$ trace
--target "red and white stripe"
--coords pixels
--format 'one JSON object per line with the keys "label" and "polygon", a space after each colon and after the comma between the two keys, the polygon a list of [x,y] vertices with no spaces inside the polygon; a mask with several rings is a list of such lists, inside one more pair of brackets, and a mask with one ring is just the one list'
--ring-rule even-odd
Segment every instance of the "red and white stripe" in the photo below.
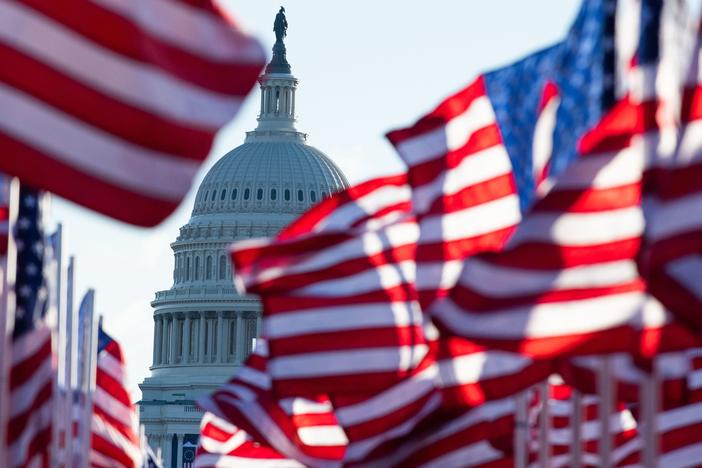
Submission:
{"label": "red and white stripe", "polygon": [[256,468],[302,468],[305,466],[298,462],[284,457],[269,446],[263,445],[259,442],[255,441],[244,431],[210,413],[205,413],[201,421],[200,434],[194,467],[199,468],[247,467]]}
{"label": "red and white stripe", "polygon": [[512,456],[512,436],[515,424],[515,401],[511,398],[489,402],[476,408],[448,413],[437,413],[433,418],[406,437],[388,453],[362,466],[378,466],[428,467],[460,466],[464,467],[507,468],[515,466],[515,462]]}
{"label": "red and white stripe", "polygon": [[262,331],[269,341],[270,357],[267,366],[277,394],[284,396],[354,391],[363,393],[383,389],[410,373],[427,354],[427,346],[422,328],[423,318],[416,300],[414,259],[418,228],[413,218],[406,216],[410,201],[408,189],[402,177],[390,177],[371,181],[335,195],[318,205],[275,239],[244,241],[233,245],[232,254],[237,280],[247,291],[260,295],[264,308]]}
{"label": "red and white stripe", "polygon": [[[513,351],[540,358],[577,354],[624,351],[651,355],[667,346],[678,349],[695,342],[660,304],[647,293],[646,285],[637,268],[637,260],[644,233],[644,218],[641,204],[643,172],[646,166],[645,140],[657,131],[641,125],[642,106],[624,100],[581,142],[581,155],[558,179],[549,193],[537,202],[518,228],[504,252],[476,256],[466,261],[460,280],[448,299],[433,309],[432,313],[440,328],[491,347]],[[659,335],[653,349],[642,349],[652,342],[641,338],[653,334]]]}
{"label": "red and white stripe", "polygon": [[187,192],[196,173],[208,153],[215,133],[237,113],[242,101],[255,83],[265,58],[259,43],[235,27],[210,1],[69,0],[59,3],[36,0],[10,0],[0,3],[0,59],[5,65],[0,72],[0,107],[5,110],[0,117],[0,148],[7,157],[0,159],[0,170],[17,176],[30,185],[47,189],[89,208],[130,223],[149,226],[157,224],[175,209]]}
{"label": "red and white stripe", "polygon": [[[315,398],[303,398],[299,397],[276,399],[271,390],[271,380],[267,373],[267,345],[265,339],[258,339],[256,348],[234,377],[213,394],[198,401],[199,405],[214,416],[230,423],[249,434],[256,441],[270,447],[283,456],[298,461],[306,466],[318,467],[329,466],[338,466],[344,454],[347,438],[336,420],[330,401],[323,394]],[[208,453],[230,453],[228,441],[209,439],[209,446],[205,448]]]}
{"label": "red and white stripe", "polygon": [[132,404],[126,381],[125,364],[121,348],[116,341],[111,340],[103,350],[98,353],[97,359],[96,388],[93,397],[93,406],[91,446],[90,460],[91,466],[108,468],[117,467],[140,467],[142,455],[138,433],[138,419],[136,411],[136,406]]}
{"label": "red and white stripe", "polygon": [[660,440],[659,457],[659,465],[669,467],[698,466],[702,465],[702,353],[698,349],[687,352],[694,370],[688,374],[688,383],[689,399],[686,405],[660,411],[657,417],[657,428]]}
{"label": "red and white stripe", "polygon": [[[600,466],[599,445],[603,437],[600,417],[599,413],[601,409],[599,397],[592,395],[582,395],[578,401],[574,399],[572,387],[564,384],[558,376],[552,376],[547,387],[549,396],[546,411],[542,411],[543,406],[539,401],[532,411],[530,450],[534,468],[539,466],[538,456],[541,442],[548,444],[549,458],[548,466],[553,468],[573,466],[572,443],[575,437],[579,437],[581,456],[580,463],[585,466]],[[610,436],[613,440],[613,448],[610,460],[613,466],[625,466],[639,462],[641,446],[637,422],[631,410],[623,403],[617,402],[609,418]],[[542,417],[547,418],[545,439],[539,431]],[[580,425],[577,436],[574,428],[576,411],[580,412]]]}
{"label": "red and white stripe", "polygon": [[49,449],[51,445],[53,408],[53,382],[55,370],[52,361],[52,334],[50,329],[45,323],[39,323],[34,329],[13,341],[10,377],[9,416],[7,438],[8,462],[10,466],[49,467],[50,458]]}
{"label": "red and white stripe", "polygon": [[478,252],[501,249],[508,235],[521,218],[518,198],[512,174],[511,162],[503,145],[493,109],[485,90],[482,76],[466,88],[445,100],[434,110],[411,127],[390,132],[386,135],[407,165],[414,209],[420,224],[420,238],[417,253],[418,272],[417,285],[420,292],[421,304],[425,308],[437,297],[443,296],[455,284],[461,269],[463,259]]}
{"label": "red and white stripe", "polygon": [[[702,49],[702,38],[698,40],[690,73],[683,91],[679,129],[674,129],[649,143],[655,152],[652,162],[653,169],[650,176],[652,190],[646,196],[646,214],[650,220],[646,234],[650,246],[645,266],[650,277],[651,290],[673,313],[699,333],[702,327],[699,311],[702,304],[702,290],[697,280],[702,272],[702,187],[700,180],[702,173],[702,75],[699,68]],[[666,141],[665,137],[672,133],[673,137]],[[675,149],[672,153],[666,149],[671,147]]]}

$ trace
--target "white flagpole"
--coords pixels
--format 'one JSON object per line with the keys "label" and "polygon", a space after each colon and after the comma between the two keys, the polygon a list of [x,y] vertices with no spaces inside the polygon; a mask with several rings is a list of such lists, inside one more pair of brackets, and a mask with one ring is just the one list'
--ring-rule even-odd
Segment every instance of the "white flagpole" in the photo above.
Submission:
{"label": "white flagpole", "polygon": [[612,451],[611,416],[613,412],[613,407],[615,395],[612,376],[612,363],[609,356],[603,356],[601,359],[597,384],[598,386],[599,406],[598,410],[600,423],[600,434],[599,443],[600,467],[605,468],[610,468],[612,465],[611,459]]}
{"label": "white flagpole", "polygon": [[527,408],[528,390],[524,390],[515,396],[515,416],[514,441],[514,464],[515,468],[525,468],[527,465],[527,435],[528,421]]}
{"label": "white flagpole", "polygon": [[15,299],[14,289],[16,268],[16,248],[13,233],[18,211],[19,185],[18,179],[14,178],[9,182],[8,206],[9,210],[8,229],[8,238],[7,253],[0,268],[0,351],[0,362],[2,367],[0,371],[0,466],[8,466],[6,441],[9,418],[9,376],[12,358],[12,334],[14,329]]}
{"label": "white flagpole", "polygon": [[549,442],[550,422],[550,415],[549,400],[550,396],[549,387],[549,381],[547,380],[539,385],[539,397],[541,405],[539,432],[539,463],[542,468],[549,468],[550,464],[550,446]]}
{"label": "white flagpole", "polygon": [[67,466],[73,466],[73,408],[74,404],[73,400],[74,390],[77,386],[74,381],[77,370],[77,339],[78,329],[77,310],[74,304],[74,285],[75,257],[71,256],[68,262],[66,284],[66,303],[65,308],[66,314],[66,329],[65,364],[64,377],[66,390],[64,411],[65,427],[65,442],[64,446],[65,454],[65,458]]}
{"label": "white flagpole", "polygon": [[653,468],[657,467],[658,447],[659,442],[658,435],[657,417],[659,408],[659,387],[657,367],[654,359],[651,373],[644,376],[640,386],[640,396],[641,414],[643,437],[643,466],[646,468]]}
{"label": "white flagpole", "polygon": [[88,310],[88,316],[85,322],[85,335],[83,355],[85,360],[85,368],[86,372],[83,373],[83,388],[85,392],[85,407],[82,415],[81,428],[82,458],[84,468],[90,468],[91,435],[92,431],[93,397],[96,385],[96,368],[97,354],[98,322],[95,317],[94,310],[94,290],[90,289],[87,294],[86,298]]}
{"label": "white flagpole", "polygon": [[582,444],[581,440],[582,432],[582,394],[577,390],[573,389],[572,396],[571,436],[571,468],[582,468]]}
{"label": "white flagpole", "polygon": [[63,226],[59,223],[57,227],[57,239],[53,256],[55,260],[55,277],[51,295],[53,299],[56,313],[56,335],[55,346],[57,361],[57,367],[54,379],[54,423],[52,427],[52,465],[58,467],[66,465],[65,452],[65,446],[61,446],[61,435],[66,440],[68,434],[62,433],[65,429],[65,413],[64,415],[66,392],[65,372],[66,324],[65,295],[66,282],[65,265],[63,258]]}

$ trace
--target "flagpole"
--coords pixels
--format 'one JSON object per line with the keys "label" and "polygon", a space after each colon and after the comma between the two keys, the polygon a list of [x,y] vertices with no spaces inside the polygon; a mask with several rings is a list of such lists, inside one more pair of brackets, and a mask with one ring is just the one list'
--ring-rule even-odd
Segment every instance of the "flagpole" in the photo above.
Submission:
{"label": "flagpole", "polygon": [[515,416],[514,445],[514,464],[515,468],[525,468],[527,464],[527,400],[528,390],[524,390],[515,396]]}
{"label": "flagpole", "polygon": [[658,437],[657,416],[659,408],[659,389],[658,374],[654,359],[651,372],[645,375],[640,386],[640,399],[643,436],[643,466],[646,468],[655,468],[657,465],[658,447],[659,442]]}
{"label": "flagpole", "polygon": [[88,317],[85,323],[85,333],[84,348],[83,352],[86,360],[86,370],[88,371],[83,373],[84,380],[85,400],[85,404],[81,426],[81,436],[83,463],[83,468],[90,468],[91,435],[92,431],[93,397],[96,385],[96,368],[97,354],[98,322],[95,318],[94,309],[94,299],[95,291],[91,288],[86,295],[88,313]]}
{"label": "flagpole", "polygon": [[550,422],[549,399],[550,395],[549,389],[550,387],[548,379],[539,385],[539,393],[541,404],[541,412],[539,431],[539,465],[543,468],[549,468],[550,464],[550,446],[549,442]]}
{"label": "flagpole", "polygon": [[[63,448],[60,443],[62,433],[65,429],[65,417],[64,413],[65,405],[66,381],[65,383],[66,329],[65,290],[66,285],[65,276],[65,264],[63,260],[63,227],[60,222],[57,226],[53,257],[55,261],[55,275],[52,295],[56,313],[56,335],[55,346],[57,361],[57,367],[54,377],[54,403],[53,407],[54,419],[52,426],[52,466],[61,466],[65,460],[65,445]],[[64,433],[64,442],[68,435]]]}
{"label": "flagpole", "polygon": [[14,329],[15,297],[14,289],[16,269],[16,247],[13,233],[17,217],[19,193],[19,182],[17,178],[12,178],[9,183],[8,206],[8,241],[7,250],[3,265],[0,265],[0,322],[2,329],[0,336],[0,360],[2,367],[0,371],[0,466],[9,466],[7,458],[8,451],[6,444],[9,419],[9,376],[12,358],[12,334]]}
{"label": "flagpole", "polygon": [[600,435],[599,445],[600,465],[603,468],[609,468],[612,466],[611,459],[612,450],[611,417],[613,410],[614,391],[612,377],[612,363],[609,356],[603,356],[601,359],[597,384],[598,386],[599,405]]}
{"label": "flagpole", "polygon": [[571,429],[571,468],[581,468],[582,464],[582,444],[581,440],[582,432],[582,394],[577,390],[573,388],[572,395],[572,406]]}
{"label": "flagpole", "polygon": [[77,341],[76,339],[78,331],[77,311],[74,305],[74,289],[75,257],[71,256],[68,262],[66,284],[66,303],[65,307],[66,315],[66,320],[65,373],[64,377],[66,390],[64,411],[65,421],[65,458],[68,466],[73,466],[73,394],[75,386],[74,382],[76,370],[75,362],[77,355]]}

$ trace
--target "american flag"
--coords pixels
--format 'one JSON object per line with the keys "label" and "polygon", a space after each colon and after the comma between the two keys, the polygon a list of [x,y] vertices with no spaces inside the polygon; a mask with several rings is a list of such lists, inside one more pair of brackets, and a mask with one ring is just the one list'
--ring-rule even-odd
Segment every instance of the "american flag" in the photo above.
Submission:
{"label": "american flag", "polygon": [[305,466],[294,460],[286,458],[272,448],[252,439],[245,431],[210,413],[204,413],[201,423],[200,435],[194,468],[213,468],[225,466],[236,466],[256,468],[301,468]]}
{"label": "american flag", "polygon": [[[245,457],[248,452],[253,458],[260,457],[266,459],[284,457],[297,460],[308,466],[332,466],[343,458],[347,443],[347,439],[337,421],[330,401],[324,396],[306,398],[296,397],[277,399],[272,390],[271,379],[267,372],[268,356],[267,341],[259,338],[253,352],[231,380],[210,396],[201,399],[197,402],[207,413],[202,421],[200,446],[195,466],[213,466],[217,461],[224,462],[231,457]],[[267,448],[263,450],[251,450],[249,435]]]}
{"label": "american flag", "polygon": [[342,391],[351,383],[359,391],[379,390],[408,375],[428,351],[423,332],[423,319],[417,303],[414,287],[414,252],[418,231],[413,218],[408,216],[409,192],[403,176],[389,176],[366,182],[325,200],[274,239],[257,239],[234,244],[232,254],[236,279],[247,291],[260,295],[264,306],[263,334],[269,341],[270,358],[268,368],[276,393],[282,396],[315,394]]}
{"label": "american flag", "polygon": [[[574,389],[564,383],[559,375],[553,375],[534,391],[529,421],[530,457],[534,466],[538,466],[540,453],[544,443],[549,453],[549,466],[554,468],[571,466],[572,460],[573,441],[578,442],[581,453],[581,463],[585,466],[603,466],[599,456],[599,445],[603,437],[600,425],[600,413],[603,409],[598,396],[592,394],[576,396]],[[641,441],[638,423],[630,405],[618,401],[610,414],[609,433],[613,441],[612,466],[626,466],[635,465],[640,462]]]}
{"label": "american flag", "polygon": [[[467,260],[458,284],[447,301],[432,311],[440,326],[456,334],[492,347],[515,351],[541,358],[580,353],[628,352],[648,356],[665,350],[699,346],[698,341],[663,307],[658,298],[670,298],[660,280],[651,276],[638,260],[646,257],[652,237],[654,250],[661,232],[669,233],[688,221],[694,224],[694,216],[673,216],[665,211],[675,202],[642,205],[642,198],[653,189],[653,198],[666,196],[655,184],[656,177],[672,172],[660,166],[664,161],[660,144],[665,134],[658,117],[669,103],[657,100],[654,95],[642,101],[632,94],[617,104],[594,129],[584,135],[579,144],[580,157],[561,173],[548,193],[536,203],[517,229],[506,249],[498,254],[476,256]],[[684,93],[682,101],[682,121],[694,123],[699,102],[694,93]],[[640,72],[656,71],[642,47],[638,56]],[[643,43],[658,40],[658,26],[642,28]],[[682,317],[685,308],[676,297],[677,302],[668,301],[673,312]],[[692,141],[680,147],[683,154],[697,154],[698,148]],[[684,277],[694,277],[689,270]]]}
{"label": "american flag", "polygon": [[132,402],[127,387],[125,363],[121,347],[115,340],[105,333],[100,325],[98,332],[96,377],[96,385],[92,400],[93,404],[91,448],[90,459],[91,466],[106,467],[122,467],[129,468],[142,466],[142,453],[138,431],[138,419],[135,406]]}
{"label": "american flag", "polygon": [[[500,250],[527,208],[533,204],[536,183],[561,173],[576,156],[576,142],[583,132],[599,120],[603,112],[606,91],[614,66],[613,48],[614,0],[596,0],[584,2],[573,26],[563,42],[531,55],[516,63],[481,76],[468,86],[445,100],[411,127],[390,132],[387,136],[407,165],[414,209],[419,219],[420,239],[417,255],[418,269],[417,286],[420,292],[420,302],[425,309],[438,297],[442,297],[455,285],[464,258],[479,252]],[[546,138],[550,147],[548,151],[534,141],[535,137]],[[556,121],[546,125],[549,115],[552,120]]]}
{"label": "american flag", "polygon": [[41,193],[23,185],[20,190],[18,216],[13,235],[17,250],[17,263],[15,289],[16,301],[10,376],[9,417],[7,436],[8,466],[48,466],[52,432],[54,370],[52,363],[52,332],[46,320],[49,306],[49,295],[44,273],[47,260],[45,256],[45,241],[42,223]]}
{"label": "american flag", "polygon": [[[403,377],[382,381],[373,356],[383,356],[385,342],[377,339],[377,331],[403,336],[402,315],[393,316],[397,323],[374,316],[364,317],[360,329],[355,317],[331,314],[335,307],[324,307],[331,302],[337,307],[350,297],[362,304],[364,300],[386,301],[401,294],[393,290],[397,282],[388,275],[376,287],[378,299],[362,290],[364,286],[351,259],[361,259],[373,248],[379,252],[377,265],[402,255],[411,255],[416,243],[416,225],[408,215],[410,200],[404,177],[390,176],[371,180],[336,194],[301,217],[275,239],[246,241],[234,246],[235,271],[243,285],[261,294],[264,302],[264,335],[270,333],[276,338],[269,340],[271,357],[264,370],[260,368],[257,380],[271,379],[277,397],[329,393],[334,417],[348,438],[343,461],[352,464],[383,458],[408,436],[428,424],[441,407],[461,407],[455,412],[462,416],[466,407],[476,406],[542,380],[550,373],[550,364],[538,363],[512,353],[495,352],[459,339],[436,341],[436,334],[430,324],[422,323],[420,330],[432,350]],[[250,426],[261,422],[243,416],[238,403],[235,411],[225,403],[234,401],[231,383],[215,393],[206,409],[252,434],[266,433],[263,427],[253,431]],[[368,359],[347,362],[338,360],[310,369],[302,359],[313,360],[333,346],[348,349],[348,328],[356,334],[352,354],[360,349],[367,352]],[[411,291],[414,286],[412,265],[408,263],[405,287]],[[285,364],[296,359],[300,364],[289,369],[267,365],[276,360]],[[296,340],[315,343],[316,339],[328,348],[298,345],[299,351],[293,348]],[[371,238],[367,233],[390,241],[386,244],[361,242]],[[282,372],[297,372],[297,380],[291,379]],[[294,456],[284,448],[275,447],[287,456]],[[328,287],[328,281],[337,281],[337,287]],[[323,439],[329,427],[317,434]],[[272,346],[275,339],[282,343],[278,348]],[[357,368],[342,368],[353,363]],[[353,371],[358,376],[349,381]],[[320,324],[328,327],[320,331]],[[244,372],[234,378],[240,380]]]}
{"label": "american flag", "polygon": [[241,31],[211,0],[144,1],[136,0],[69,0],[57,3],[37,0],[11,0],[0,3],[0,60],[5,64],[0,71],[0,150],[5,156],[0,161],[0,171],[19,176],[23,181],[48,190],[90,208],[126,222],[148,226],[155,225],[171,213],[186,194],[197,171],[209,151],[215,132],[237,113],[246,94],[251,90],[266,59],[258,42]]}

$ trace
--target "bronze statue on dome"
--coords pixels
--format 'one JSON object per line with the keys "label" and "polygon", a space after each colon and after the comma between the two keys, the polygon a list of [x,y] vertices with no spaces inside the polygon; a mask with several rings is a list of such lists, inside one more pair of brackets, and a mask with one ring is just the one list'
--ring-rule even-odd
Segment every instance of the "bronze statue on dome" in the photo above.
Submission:
{"label": "bronze statue on dome", "polygon": [[276,42],[282,42],[284,37],[286,37],[287,33],[288,24],[285,15],[285,9],[281,5],[280,9],[275,18],[273,31],[275,32],[276,38]]}

